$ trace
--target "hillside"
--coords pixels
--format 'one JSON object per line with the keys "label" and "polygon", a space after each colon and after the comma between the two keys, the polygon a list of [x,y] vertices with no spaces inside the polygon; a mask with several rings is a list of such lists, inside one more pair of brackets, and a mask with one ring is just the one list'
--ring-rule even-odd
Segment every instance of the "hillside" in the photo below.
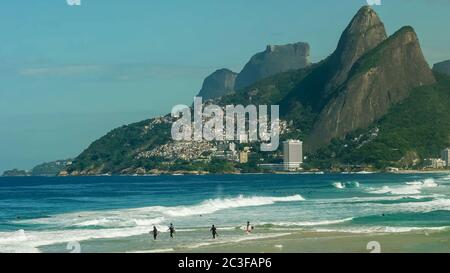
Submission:
{"label": "hillside", "polygon": [[389,166],[404,168],[420,167],[424,158],[439,157],[441,149],[450,146],[450,102],[450,76],[436,74],[437,83],[429,86],[417,87],[406,100],[394,107],[380,120],[364,130],[358,130],[347,135],[342,139],[334,139],[330,145],[320,150],[310,160],[309,167],[330,168],[339,166],[344,167],[348,164],[353,165],[369,165],[377,169],[383,169]]}
{"label": "hillside", "polygon": [[450,75],[450,60],[448,60],[434,64],[433,69],[433,71],[443,74]]}
{"label": "hillside", "polygon": [[234,91],[235,81],[238,74],[230,70],[226,69],[219,69],[207,77],[204,81],[201,89],[198,95],[203,98],[203,100],[215,99],[221,97]]}

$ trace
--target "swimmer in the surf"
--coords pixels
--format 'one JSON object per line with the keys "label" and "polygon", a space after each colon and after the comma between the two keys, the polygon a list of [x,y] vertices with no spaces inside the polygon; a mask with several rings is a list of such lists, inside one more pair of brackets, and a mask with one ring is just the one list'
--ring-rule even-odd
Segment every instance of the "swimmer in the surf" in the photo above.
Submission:
{"label": "swimmer in the surf", "polygon": [[218,236],[217,229],[215,226],[216,225],[212,225],[211,229],[210,230],[212,234],[214,240],[215,238],[216,240],[216,236]]}
{"label": "swimmer in the surf", "polygon": [[158,231],[156,227],[157,226],[153,226],[153,231],[149,232],[153,234],[154,241],[155,240],[156,240],[158,235]]}
{"label": "swimmer in the surf", "polygon": [[169,230],[170,238],[173,238],[173,234],[175,233],[175,229],[172,223],[171,223],[168,230]]}

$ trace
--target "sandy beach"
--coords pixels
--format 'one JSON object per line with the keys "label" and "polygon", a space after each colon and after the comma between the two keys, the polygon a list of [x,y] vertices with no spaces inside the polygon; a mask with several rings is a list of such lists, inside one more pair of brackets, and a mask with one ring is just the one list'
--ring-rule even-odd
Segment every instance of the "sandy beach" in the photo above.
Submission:
{"label": "sandy beach", "polygon": [[175,252],[216,253],[317,253],[369,253],[375,250],[370,245],[377,246],[379,242],[380,253],[446,253],[450,252],[450,232],[426,231],[423,230],[404,233],[386,234],[388,233],[372,234],[359,234],[327,232],[294,232],[286,236],[264,239],[243,241],[238,243],[232,243],[218,244],[192,249],[187,251],[183,250]]}

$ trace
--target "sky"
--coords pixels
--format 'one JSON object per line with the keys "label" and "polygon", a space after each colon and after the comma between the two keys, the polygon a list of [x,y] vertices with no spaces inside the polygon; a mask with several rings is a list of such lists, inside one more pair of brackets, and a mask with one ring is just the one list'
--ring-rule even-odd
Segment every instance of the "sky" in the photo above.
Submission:
{"label": "sky", "polygon": [[[9,168],[30,169],[38,163],[75,157],[91,143],[115,127],[168,113],[176,104],[189,104],[200,89],[204,78],[217,69],[226,68],[239,72],[252,55],[265,49],[267,44],[284,44],[302,41],[311,44],[311,60],[317,62],[329,55],[335,48],[340,35],[358,9],[366,4],[366,0],[192,0],[81,0],[81,6],[69,6],[65,0],[3,0],[0,12],[0,173]],[[450,0],[381,0],[382,6],[375,6],[390,35],[403,25],[412,25],[416,30],[426,57],[430,65],[450,58],[450,32],[449,28]]]}

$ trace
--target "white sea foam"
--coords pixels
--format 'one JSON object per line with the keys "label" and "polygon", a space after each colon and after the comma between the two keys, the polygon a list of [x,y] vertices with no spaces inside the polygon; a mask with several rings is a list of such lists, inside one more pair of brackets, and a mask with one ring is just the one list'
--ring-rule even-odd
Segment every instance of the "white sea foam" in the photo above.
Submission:
{"label": "white sea foam", "polygon": [[308,221],[292,222],[286,222],[262,223],[257,224],[257,226],[265,225],[270,224],[274,226],[289,227],[302,227],[317,226],[321,226],[338,224],[348,222],[353,220],[353,218],[345,218],[347,219],[329,220]]}
{"label": "white sea foam", "polygon": [[435,194],[431,194],[433,195],[413,195],[407,196],[409,195],[387,196],[380,196],[358,197],[343,198],[325,199],[317,199],[313,201],[320,204],[345,203],[362,203],[366,202],[387,201],[396,201],[408,198],[409,199],[414,199],[418,200],[426,198],[437,198],[445,196],[446,195]]}
{"label": "white sea foam", "polygon": [[334,187],[340,189],[344,189],[345,187],[343,183],[341,182],[334,182],[333,185]]}
{"label": "white sea foam", "polygon": [[199,243],[188,246],[188,248],[192,249],[196,248],[205,247],[212,245],[221,244],[236,243],[245,241],[249,241],[263,239],[282,237],[290,235],[292,233],[275,233],[271,234],[252,234],[248,236],[236,237],[228,239],[220,239],[220,235],[218,240],[213,240],[206,242]]}
{"label": "white sea foam", "polygon": [[333,186],[338,189],[353,188],[358,188],[360,187],[360,183],[356,181],[352,181],[348,182],[336,182],[332,183]]}
{"label": "white sea foam", "polygon": [[445,210],[447,211],[450,210],[450,199],[440,198],[439,198],[426,202],[415,202],[396,204],[395,207],[391,207],[392,210],[400,212],[416,212],[425,213],[434,211]]}
{"label": "white sea foam", "polygon": [[450,228],[450,227],[401,227],[379,226],[375,226],[371,227],[357,227],[335,228],[318,228],[313,231],[320,232],[340,232],[349,233],[362,234],[385,233],[405,233],[417,231],[424,231],[422,232],[431,231],[444,231]]}
{"label": "white sea foam", "polygon": [[150,230],[146,227],[137,227],[135,228],[107,229],[93,229],[71,230],[49,231],[34,231],[26,232],[22,231],[16,232],[0,232],[0,252],[39,252],[38,247],[42,246],[55,244],[59,243],[78,242],[91,239],[98,239],[119,238],[145,234]]}
{"label": "white sea foam", "polygon": [[306,200],[302,196],[298,195],[294,195],[285,197],[246,197],[241,195],[235,198],[215,199],[207,200],[198,205],[192,206],[183,206],[167,208],[162,207],[157,209],[167,215],[176,217],[209,214],[216,212],[216,211],[233,208],[246,207],[269,205],[279,202],[293,202]]}
{"label": "white sea foam", "polygon": [[401,186],[384,186],[380,189],[370,189],[369,193],[376,194],[383,194],[406,195],[411,195],[420,194],[423,189],[430,188],[438,187],[439,186],[432,177],[428,179],[423,180],[425,181],[418,181],[408,182]]}

